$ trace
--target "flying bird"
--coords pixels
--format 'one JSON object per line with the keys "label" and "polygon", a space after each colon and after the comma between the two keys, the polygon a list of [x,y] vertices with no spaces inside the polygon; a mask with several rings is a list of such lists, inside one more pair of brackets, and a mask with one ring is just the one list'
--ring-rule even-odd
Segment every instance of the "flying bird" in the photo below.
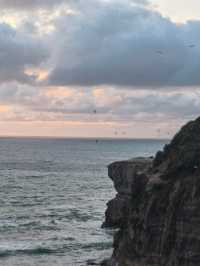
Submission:
{"label": "flying bird", "polygon": [[157,50],[156,53],[162,55],[165,53],[161,50]]}
{"label": "flying bird", "polygon": [[187,46],[190,48],[195,48],[197,46],[195,44],[191,44]]}
{"label": "flying bird", "polygon": [[157,129],[157,134],[159,137],[161,133],[161,129]]}

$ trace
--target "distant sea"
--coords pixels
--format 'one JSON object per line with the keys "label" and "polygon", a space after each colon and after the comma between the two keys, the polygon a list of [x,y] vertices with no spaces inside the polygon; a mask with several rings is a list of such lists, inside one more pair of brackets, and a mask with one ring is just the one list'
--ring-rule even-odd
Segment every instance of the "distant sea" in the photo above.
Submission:
{"label": "distant sea", "polygon": [[115,195],[112,183],[107,176],[107,165],[114,161],[128,159],[138,156],[150,156],[163,147],[167,140],[107,140],[103,139],[96,143],[95,139],[56,139],[22,138],[0,138],[0,265],[5,266],[86,266],[93,262],[97,262],[109,256],[112,251],[112,231],[101,229],[101,225],[104,219],[104,213],[107,201]]}

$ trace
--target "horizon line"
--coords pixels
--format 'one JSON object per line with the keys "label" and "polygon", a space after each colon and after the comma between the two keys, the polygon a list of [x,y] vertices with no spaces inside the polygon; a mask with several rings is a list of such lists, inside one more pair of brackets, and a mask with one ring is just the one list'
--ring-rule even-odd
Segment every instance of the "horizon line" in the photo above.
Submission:
{"label": "horizon line", "polygon": [[171,140],[171,138],[167,138],[151,137],[144,137],[146,138],[140,137],[105,137],[107,136],[100,137],[90,136],[92,137],[78,136],[41,136],[25,136],[21,135],[17,136],[13,135],[0,135],[0,139],[6,139],[4,138],[10,139],[14,138],[15,139],[52,139],[70,139],[79,140],[77,139],[85,140],[89,139],[94,140]]}

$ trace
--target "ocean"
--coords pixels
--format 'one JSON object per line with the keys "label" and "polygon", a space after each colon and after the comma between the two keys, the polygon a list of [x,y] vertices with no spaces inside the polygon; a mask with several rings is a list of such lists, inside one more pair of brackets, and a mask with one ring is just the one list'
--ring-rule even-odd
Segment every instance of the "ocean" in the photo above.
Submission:
{"label": "ocean", "polygon": [[114,197],[115,193],[112,182],[107,176],[107,165],[114,161],[128,159],[138,156],[150,156],[163,147],[167,140],[110,140],[103,139],[97,142],[93,139],[50,139],[28,138],[0,138],[0,266],[79,266],[94,265],[112,254],[112,230],[101,229],[107,201]]}

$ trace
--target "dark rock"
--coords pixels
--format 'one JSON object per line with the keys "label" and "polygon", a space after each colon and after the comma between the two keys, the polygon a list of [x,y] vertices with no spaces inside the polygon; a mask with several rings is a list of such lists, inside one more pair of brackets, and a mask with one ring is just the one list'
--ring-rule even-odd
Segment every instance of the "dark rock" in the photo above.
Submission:
{"label": "dark rock", "polygon": [[119,231],[114,235],[114,251],[112,257],[107,265],[112,266],[195,266],[200,265],[200,169],[200,118],[187,124],[181,130],[174,138],[170,144],[165,147],[163,152],[159,152],[152,163],[152,159],[139,159],[123,162],[117,162],[109,166],[109,175],[113,181],[116,189],[118,193],[115,199],[108,203],[108,208],[106,212],[106,222],[107,226],[115,226],[119,227]]}
{"label": "dark rock", "polygon": [[[133,189],[136,191],[141,188],[138,186],[143,186],[142,182],[143,183],[147,183],[147,178],[144,173],[152,165],[152,158],[134,158],[134,159],[126,161],[116,162],[108,166],[108,173],[109,177],[113,180],[115,188],[118,193],[122,195],[131,195]],[[141,182],[138,182],[141,177]]]}
{"label": "dark rock", "polygon": [[105,213],[105,221],[101,227],[115,227],[113,228],[119,227],[123,224],[125,219],[128,212],[129,201],[132,199],[132,193],[134,193],[138,196],[145,187],[145,186],[148,181],[148,179],[145,172],[148,171],[152,164],[152,158],[135,158],[134,160],[124,161],[118,162],[111,164],[108,168],[109,177],[113,180],[115,188],[118,193],[115,198],[107,203],[107,209]]}
{"label": "dark rock", "polygon": [[103,260],[101,263],[101,266],[111,266],[110,262],[111,264],[111,260],[109,259],[105,259],[107,260]]}
{"label": "dark rock", "polygon": [[155,158],[154,163],[154,167],[157,168],[164,169],[163,178],[167,179],[172,178],[178,173],[181,175],[192,174],[195,170],[200,168],[200,117],[196,120],[190,122],[183,127],[174,138],[170,144],[171,145],[166,145],[163,152],[158,152]]}
{"label": "dark rock", "polygon": [[102,226],[102,228],[111,227],[116,228],[120,226],[123,222],[123,220],[126,215],[127,210],[126,207],[128,206],[127,201],[131,198],[127,197],[122,197],[119,195],[117,195],[116,198],[113,199],[107,203],[107,209],[105,213],[106,220],[105,221]]}

